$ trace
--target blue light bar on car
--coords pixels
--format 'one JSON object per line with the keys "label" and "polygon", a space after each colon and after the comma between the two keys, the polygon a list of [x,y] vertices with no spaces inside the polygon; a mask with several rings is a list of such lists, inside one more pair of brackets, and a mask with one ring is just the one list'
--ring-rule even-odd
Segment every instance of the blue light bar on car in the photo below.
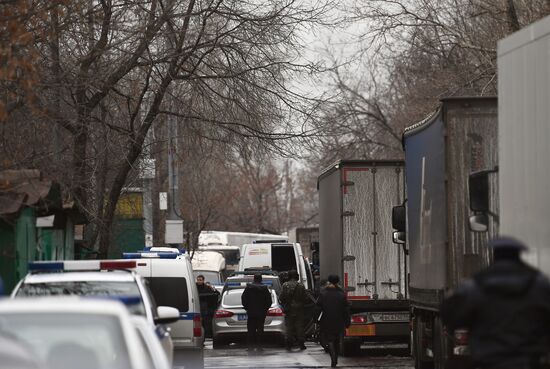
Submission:
{"label": "blue light bar on car", "polygon": [[29,262],[28,267],[29,271],[35,272],[42,271],[63,271],[64,269],[64,263],[62,262]]}
{"label": "blue light bar on car", "polygon": [[175,259],[182,254],[178,253],[166,252],[138,252],[136,253],[123,253],[122,257],[124,258],[122,259],[148,259],[152,258],[169,259]]}
{"label": "blue light bar on car", "polygon": [[141,257],[141,253],[123,253],[122,257],[124,258],[122,259],[140,259]]}
{"label": "blue light bar on car", "polygon": [[180,254],[172,253],[168,253],[158,252],[157,255],[162,259],[176,259]]}

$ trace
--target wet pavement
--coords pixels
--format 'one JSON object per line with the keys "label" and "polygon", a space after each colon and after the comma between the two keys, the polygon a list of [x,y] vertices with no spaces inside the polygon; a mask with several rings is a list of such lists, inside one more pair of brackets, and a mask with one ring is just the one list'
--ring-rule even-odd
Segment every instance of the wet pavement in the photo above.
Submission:
{"label": "wet pavement", "polygon": [[[307,343],[307,350],[300,351],[296,349],[291,352],[286,351],[283,347],[276,345],[269,345],[261,352],[248,353],[245,345],[235,344],[222,349],[213,350],[211,340],[207,340],[205,350],[205,368],[233,369],[246,368],[330,368],[330,358],[319,345],[311,342]],[[340,357],[338,367],[345,368],[389,368],[410,369],[414,368],[414,363],[408,355],[407,350],[401,346],[394,347],[364,346],[359,355],[352,357]]]}

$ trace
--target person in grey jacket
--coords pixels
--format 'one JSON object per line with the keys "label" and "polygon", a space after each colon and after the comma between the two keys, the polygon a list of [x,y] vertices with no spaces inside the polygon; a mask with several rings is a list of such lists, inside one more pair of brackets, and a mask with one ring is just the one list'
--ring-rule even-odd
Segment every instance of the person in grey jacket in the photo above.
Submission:
{"label": "person in grey jacket", "polygon": [[523,262],[520,257],[520,252],[528,249],[524,244],[514,238],[499,238],[488,243],[494,253],[494,263],[478,273],[470,280],[461,285],[455,292],[444,300],[441,309],[441,318],[451,334],[457,328],[469,329],[469,347],[475,366],[482,369],[525,369],[544,368],[543,363],[547,358],[550,346],[550,282],[537,270]]}

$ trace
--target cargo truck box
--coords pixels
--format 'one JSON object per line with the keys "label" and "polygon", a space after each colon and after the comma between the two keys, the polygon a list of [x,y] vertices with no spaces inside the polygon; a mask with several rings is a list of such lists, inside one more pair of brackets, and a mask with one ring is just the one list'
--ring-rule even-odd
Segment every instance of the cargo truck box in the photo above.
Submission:
{"label": "cargo truck box", "polygon": [[356,351],[362,341],[402,340],[409,341],[409,323],[407,281],[407,257],[403,249],[392,242],[392,232],[391,215],[392,207],[404,203],[404,173],[403,162],[398,160],[384,161],[342,160],[333,164],[320,175],[318,182],[320,209],[320,230],[319,250],[321,281],[326,280],[329,274],[339,275],[351,305],[352,323],[343,340],[344,351]]}

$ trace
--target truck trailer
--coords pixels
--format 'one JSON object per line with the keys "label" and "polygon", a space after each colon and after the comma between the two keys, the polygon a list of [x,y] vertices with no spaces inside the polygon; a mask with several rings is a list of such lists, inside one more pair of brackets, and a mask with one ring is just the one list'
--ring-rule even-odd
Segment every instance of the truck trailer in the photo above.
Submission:
{"label": "truck trailer", "polygon": [[[490,263],[491,254],[487,248],[487,240],[499,231],[496,222],[488,223],[489,232],[484,234],[472,232],[469,226],[470,213],[468,184],[470,173],[482,171],[491,172],[497,169],[497,100],[494,96],[473,98],[453,98],[443,99],[439,108],[427,118],[407,128],[403,136],[405,153],[406,203],[394,209],[392,217],[394,227],[398,231],[393,235],[396,242],[406,242],[410,264],[409,295],[412,320],[412,351],[416,368],[439,368],[450,367],[454,364],[464,368],[468,366],[467,343],[467,331],[458,331],[453,334],[446,334],[440,318],[439,310],[445,291],[456,287],[464,280]],[[498,191],[496,180],[492,191]],[[498,201],[492,205],[498,212]]]}
{"label": "truck trailer", "polygon": [[499,196],[500,234],[518,238],[527,244],[530,250],[526,255],[526,260],[550,276],[550,229],[548,222],[550,215],[550,166],[548,162],[550,155],[550,74],[548,67],[550,63],[550,17],[546,17],[500,41],[498,45],[499,141]]}
{"label": "truck trailer", "polygon": [[319,201],[320,205],[319,248],[321,281],[326,280],[329,275],[334,274],[339,276],[350,303],[351,315],[351,325],[346,331],[341,343],[341,351],[344,355],[356,353],[364,341],[395,341],[408,342],[410,333],[409,322],[409,308],[407,286],[407,256],[402,248],[392,243],[391,232],[391,209],[393,205],[402,204],[404,197],[404,163],[399,160],[376,161],[360,160],[339,160],[323,171],[318,180]]}

